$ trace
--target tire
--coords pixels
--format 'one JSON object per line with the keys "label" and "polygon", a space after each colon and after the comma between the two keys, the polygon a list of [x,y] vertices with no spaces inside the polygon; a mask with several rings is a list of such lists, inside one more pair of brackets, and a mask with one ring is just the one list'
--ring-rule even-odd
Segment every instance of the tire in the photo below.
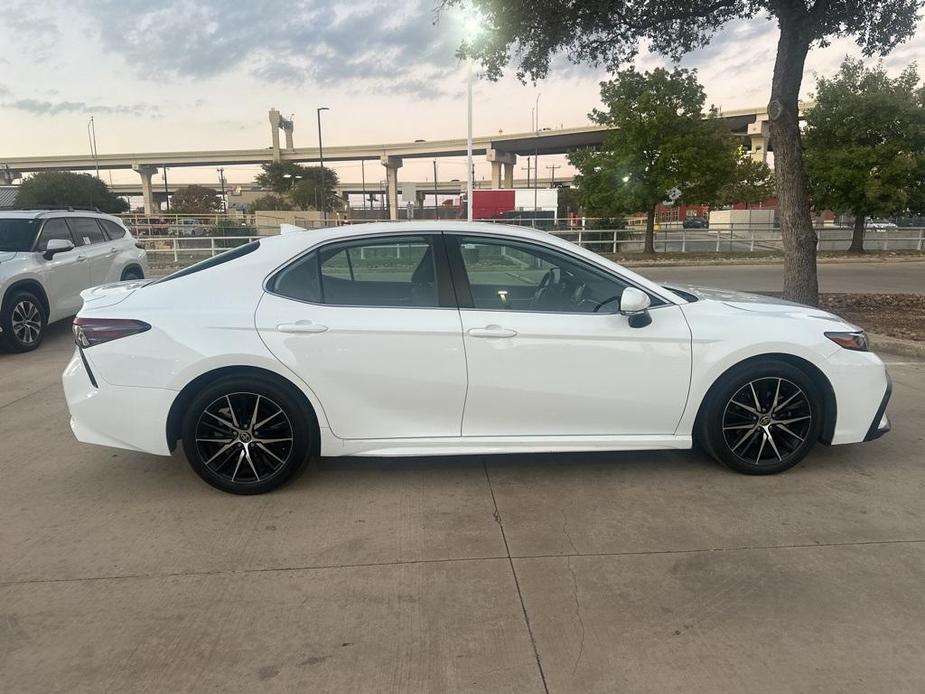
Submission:
{"label": "tire", "polygon": [[306,404],[287,387],[269,378],[256,377],[228,376],[209,384],[191,400],[185,412],[182,429],[184,451],[193,470],[206,482],[223,491],[244,495],[265,493],[282,485],[303,468],[309,457],[316,431],[314,414]]}
{"label": "tire", "polygon": [[818,387],[805,372],[786,362],[770,359],[750,363],[727,372],[710,391],[701,423],[699,440],[714,458],[734,470],[745,474],[764,475],[782,472],[798,464],[809,452],[818,440],[823,422],[823,398]]}
{"label": "tire", "polygon": [[0,310],[0,327],[2,331],[0,335],[0,342],[6,351],[20,353],[34,350],[41,344],[47,324],[47,315],[43,303],[36,294],[28,290],[15,290],[6,297]]}
{"label": "tire", "polygon": [[139,280],[144,279],[144,275],[142,270],[136,267],[131,267],[125,270],[124,270],[121,277],[121,281],[128,281]]}

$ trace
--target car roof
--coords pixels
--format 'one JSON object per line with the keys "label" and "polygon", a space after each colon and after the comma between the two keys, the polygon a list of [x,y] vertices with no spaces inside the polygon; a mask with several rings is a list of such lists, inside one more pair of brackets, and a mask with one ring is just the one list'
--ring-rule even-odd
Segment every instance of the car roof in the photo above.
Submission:
{"label": "car roof", "polygon": [[89,210],[75,209],[40,209],[18,210],[0,210],[0,218],[9,219],[43,219],[59,217],[75,217],[79,216],[108,219],[116,222],[122,224],[122,222],[118,217],[106,213]]}

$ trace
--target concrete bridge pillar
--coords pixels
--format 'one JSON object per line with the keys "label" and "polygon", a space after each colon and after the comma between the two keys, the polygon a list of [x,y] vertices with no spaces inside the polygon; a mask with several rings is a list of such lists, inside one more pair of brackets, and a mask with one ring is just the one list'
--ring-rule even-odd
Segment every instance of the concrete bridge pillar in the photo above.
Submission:
{"label": "concrete bridge pillar", "polygon": [[398,157],[386,155],[382,155],[380,161],[386,170],[387,192],[387,199],[390,220],[395,221],[399,220],[398,197],[398,170],[403,164],[402,158]]}
{"label": "concrete bridge pillar", "polygon": [[20,172],[13,170],[6,166],[2,166],[0,169],[0,185],[12,185],[14,181],[21,178]]}
{"label": "concrete bridge pillar", "polygon": [[[490,149],[486,152],[486,158],[491,164],[491,185],[493,189],[508,188],[513,188],[513,173],[516,162],[516,154]],[[504,168],[504,175],[502,180],[502,165]]]}
{"label": "concrete bridge pillar", "polygon": [[770,131],[769,122],[766,115],[758,114],[755,122],[748,124],[747,134],[750,140],[751,148],[751,158],[756,161],[767,163],[768,147],[770,136]]}
{"label": "concrete bridge pillar", "polygon": [[132,168],[141,176],[142,184],[142,194],[145,214],[150,216],[156,214],[159,208],[156,204],[155,199],[152,181],[153,175],[157,173],[158,169],[155,165],[145,165],[133,164]]}
{"label": "concrete bridge pillar", "polygon": [[280,112],[276,109],[271,109],[268,114],[269,121],[271,125],[272,154],[274,162],[281,162],[279,131],[281,119]]}

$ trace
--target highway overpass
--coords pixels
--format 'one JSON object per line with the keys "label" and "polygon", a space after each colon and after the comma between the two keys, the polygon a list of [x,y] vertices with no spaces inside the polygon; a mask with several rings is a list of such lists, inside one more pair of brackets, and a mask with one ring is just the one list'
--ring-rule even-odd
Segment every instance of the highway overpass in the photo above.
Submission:
{"label": "highway overpass", "polygon": [[[151,179],[160,167],[186,167],[261,164],[273,161],[316,162],[320,160],[318,147],[292,147],[292,124],[284,119],[274,110],[269,113],[274,145],[263,149],[252,149],[108,154],[100,153],[95,158],[89,154],[20,157],[0,157],[0,183],[12,181],[29,172],[63,170],[132,169],[138,172],[146,211],[155,212],[155,192]],[[600,146],[609,130],[596,124],[571,128],[551,129],[535,132],[482,136],[473,138],[473,153],[486,156],[492,165],[492,188],[513,187],[513,174],[517,156],[561,154],[581,148]],[[467,145],[465,137],[445,140],[324,146],[324,160],[336,162],[366,160],[379,160],[386,170],[390,208],[397,215],[398,171],[404,158],[432,158],[465,156]],[[741,136],[754,157],[764,160],[770,148],[768,116],[765,107],[723,112],[721,116],[734,134]],[[282,121],[286,124],[286,146],[279,145],[278,129],[283,128]]]}

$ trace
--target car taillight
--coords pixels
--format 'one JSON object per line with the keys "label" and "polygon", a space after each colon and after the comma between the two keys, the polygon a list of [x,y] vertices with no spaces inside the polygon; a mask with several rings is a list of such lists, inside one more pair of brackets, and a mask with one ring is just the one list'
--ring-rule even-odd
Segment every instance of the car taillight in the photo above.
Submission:
{"label": "car taillight", "polygon": [[143,321],[130,319],[101,319],[78,317],[73,321],[73,333],[77,344],[83,348],[87,348],[114,340],[144,332],[151,329],[151,325]]}
{"label": "car taillight", "polygon": [[869,342],[866,334],[862,331],[854,332],[826,332],[825,336],[843,348],[854,351],[860,351],[865,352],[869,351]]}

